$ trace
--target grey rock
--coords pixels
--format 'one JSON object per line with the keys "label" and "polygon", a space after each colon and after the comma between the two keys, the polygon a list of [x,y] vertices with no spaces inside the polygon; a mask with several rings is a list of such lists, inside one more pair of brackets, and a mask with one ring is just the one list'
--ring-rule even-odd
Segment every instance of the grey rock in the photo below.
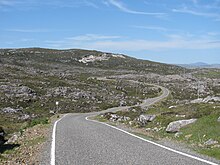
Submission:
{"label": "grey rock", "polygon": [[110,114],[110,119],[109,120],[114,122],[117,121],[121,122],[130,120],[130,117],[122,116],[120,116],[116,114]]}
{"label": "grey rock", "polygon": [[27,120],[31,118],[31,116],[27,114],[23,114],[22,116],[18,117],[18,120]]}
{"label": "grey rock", "polygon": [[212,140],[214,139],[210,139],[204,143],[204,145],[209,146],[218,144],[218,141]]}
{"label": "grey rock", "polygon": [[217,122],[220,122],[220,115],[219,118],[218,117]]}
{"label": "grey rock", "polygon": [[212,101],[216,102],[220,102],[220,97],[213,97],[210,96],[206,97],[204,100],[203,98],[203,102],[208,103],[206,102]]}
{"label": "grey rock", "polygon": [[14,133],[8,140],[6,143],[7,144],[12,144],[16,142],[21,135],[21,133]]}
{"label": "grey rock", "polygon": [[193,123],[197,121],[197,119],[191,119],[187,120],[180,120],[169,123],[169,124],[166,129],[166,132],[171,133],[179,132],[180,128],[184,127],[185,126]]}
{"label": "grey rock", "polygon": [[220,97],[207,96],[207,97],[203,99],[204,98],[199,98],[191,101],[191,103],[207,103],[212,101],[216,102],[220,102]]}
{"label": "grey rock", "polygon": [[18,113],[18,112],[22,110],[20,109],[14,109],[10,107],[5,107],[7,108],[3,108],[2,111],[4,113],[8,113],[12,114],[13,113]]}
{"label": "grey rock", "polygon": [[130,117],[122,116],[120,116],[117,121],[121,121],[122,122],[130,120]]}
{"label": "grey rock", "polygon": [[111,117],[109,120],[114,122],[118,120],[119,118],[120,117],[116,114],[112,114],[110,115]]}
{"label": "grey rock", "polygon": [[145,126],[147,123],[148,122],[152,122],[156,117],[156,115],[140,115],[137,120],[138,120],[138,121],[141,126]]}
{"label": "grey rock", "polygon": [[50,111],[49,113],[51,114],[55,114],[55,112],[51,110]]}
{"label": "grey rock", "polygon": [[132,126],[134,123],[134,121],[129,121],[129,125]]}
{"label": "grey rock", "polygon": [[157,127],[154,127],[152,130],[156,132],[160,131],[161,130]]}
{"label": "grey rock", "polygon": [[35,92],[30,88],[26,86],[21,86],[23,87],[18,88],[17,93],[21,93],[22,94],[24,93],[31,94]]}
{"label": "grey rock", "polygon": [[126,101],[122,100],[121,102],[120,100],[120,106],[126,106]]}
{"label": "grey rock", "polygon": [[18,98],[23,97],[21,98],[25,97],[26,98],[33,97],[37,94],[32,89],[26,86],[24,86],[20,85],[20,86],[15,84],[12,84],[8,85],[1,85],[0,88],[3,92],[4,90],[5,95],[9,98],[13,98],[14,97]]}

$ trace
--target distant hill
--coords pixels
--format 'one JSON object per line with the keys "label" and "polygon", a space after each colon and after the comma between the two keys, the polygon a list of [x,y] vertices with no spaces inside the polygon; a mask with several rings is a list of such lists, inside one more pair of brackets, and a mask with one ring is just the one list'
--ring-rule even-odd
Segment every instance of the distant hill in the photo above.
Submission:
{"label": "distant hill", "polygon": [[176,64],[179,66],[192,69],[197,68],[220,68],[220,64],[209,64],[202,62],[196,62],[198,63],[184,64]]}
{"label": "distant hill", "polygon": [[67,50],[61,50],[38,48],[24,48],[22,49],[0,49],[0,55],[2,63],[12,64],[24,66],[39,67],[42,69],[46,66],[58,64],[62,65],[79,67],[92,68],[120,70],[132,70],[140,72],[149,72],[161,74],[178,74],[184,72],[184,68],[174,65],[166,64],[133,58],[125,55],[109,53],[92,50],[71,49]]}

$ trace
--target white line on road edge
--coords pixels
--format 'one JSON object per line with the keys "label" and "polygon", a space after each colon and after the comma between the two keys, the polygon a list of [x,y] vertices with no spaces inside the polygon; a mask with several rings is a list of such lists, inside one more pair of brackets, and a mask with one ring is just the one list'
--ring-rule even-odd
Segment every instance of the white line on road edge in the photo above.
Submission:
{"label": "white line on road edge", "polygon": [[57,123],[63,119],[64,117],[68,115],[69,114],[66,114],[54,123],[52,136],[51,151],[51,158],[50,165],[55,165],[55,144],[56,130]]}
{"label": "white line on road edge", "polygon": [[143,138],[133,134],[121,129],[116,127],[103,122],[95,121],[97,120],[91,120],[87,118],[91,116],[87,116],[85,119],[89,121],[90,121],[106,125],[110,127],[118,130],[134,137],[144,141],[152,144],[165,149],[178,154],[194,159],[195,159],[202,162],[212,165],[219,165],[217,164],[204,159],[194,156],[190,155],[186,153],[184,153],[180,151],[178,151],[176,150],[162,145],[149,140],[147,140]]}

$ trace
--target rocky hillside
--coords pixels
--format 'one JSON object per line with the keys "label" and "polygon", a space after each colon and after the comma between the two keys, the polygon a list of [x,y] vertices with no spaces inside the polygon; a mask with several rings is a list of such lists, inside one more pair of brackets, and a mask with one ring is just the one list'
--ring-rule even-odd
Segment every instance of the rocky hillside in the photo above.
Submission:
{"label": "rocky hillside", "polygon": [[[180,67],[132,58],[125,55],[100,52],[96,51],[74,49],[68,50],[57,50],[37,48],[23,49],[0,49],[0,126],[3,126],[7,134],[11,133],[29,125],[37,119],[48,117],[57,111],[62,113],[67,112],[79,112],[98,111],[110,107],[121,105],[131,105],[140,102],[143,96],[152,97],[160,92],[151,86],[147,87],[140,86],[122,81],[113,81],[109,82],[97,80],[95,77],[102,77],[106,76],[148,73],[178,74],[185,71]],[[59,101],[59,106],[54,103]]]}
{"label": "rocky hillside", "polygon": [[40,69],[46,69],[46,71],[48,67],[58,67],[65,64],[65,66],[78,67],[90,68],[90,67],[102,69],[121,70],[132,70],[140,72],[149,72],[165,74],[172,74],[183,73],[184,69],[178,66],[159,63],[143,60],[136,59],[125,55],[108,53],[96,51],[88,50],[71,49],[69,50],[59,50],[36,48],[29,48],[27,49],[0,49],[0,56],[1,58],[0,63],[4,64],[8,64],[20,66],[28,66]]}

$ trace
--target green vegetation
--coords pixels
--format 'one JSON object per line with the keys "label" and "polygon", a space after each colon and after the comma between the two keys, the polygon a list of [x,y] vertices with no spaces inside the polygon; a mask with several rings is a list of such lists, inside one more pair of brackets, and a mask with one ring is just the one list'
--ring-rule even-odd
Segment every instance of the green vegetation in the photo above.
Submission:
{"label": "green vegetation", "polygon": [[203,154],[216,158],[220,160],[220,149],[218,148],[206,148],[204,149],[199,149],[198,152],[202,154]]}
{"label": "green vegetation", "polygon": [[195,75],[196,77],[203,78],[220,78],[220,73],[219,69],[201,69],[203,70],[199,70]]}
{"label": "green vegetation", "polygon": [[134,132],[130,132],[133,134],[138,136],[147,140],[154,141],[158,140],[152,137],[146,136],[145,134]]}
{"label": "green vegetation", "polygon": [[49,122],[48,118],[43,117],[43,118],[34,119],[32,120],[28,123],[28,127],[32,127],[39,124],[49,124]]}

